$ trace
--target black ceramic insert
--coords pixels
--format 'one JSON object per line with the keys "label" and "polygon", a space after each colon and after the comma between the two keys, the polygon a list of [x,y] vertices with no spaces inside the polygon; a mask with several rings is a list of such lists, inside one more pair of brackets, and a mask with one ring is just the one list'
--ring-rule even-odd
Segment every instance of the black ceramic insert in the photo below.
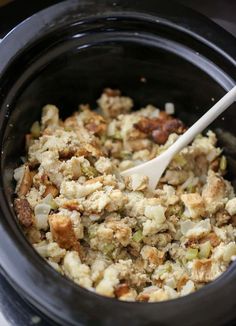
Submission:
{"label": "black ceramic insert", "polygon": [[[0,129],[1,163],[0,192],[1,213],[0,234],[1,244],[0,248],[1,266],[8,280],[22,295],[42,312],[63,325],[76,325],[80,322],[92,322],[119,325],[126,323],[130,325],[222,325],[236,319],[236,272],[234,264],[219,279],[195,293],[183,298],[161,303],[129,303],[103,297],[79,287],[57,273],[39,257],[24,237],[18,224],[11,204],[14,188],[12,181],[13,170],[19,163],[19,158],[24,152],[24,136],[34,121],[39,118],[41,107],[48,103],[56,104],[60,109],[64,117],[76,110],[79,103],[91,103],[95,108],[95,100],[105,86],[116,87],[135,99],[136,107],[151,103],[160,107],[167,101],[175,102],[177,110],[177,115],[189,124],[193,122],[236,83],[236,59],[235,39],[209,20],[179,5],[165,1],[156,0],[146,1],[66,1],[36,14],[21,24],[3,40],[0,46]],[[235,160],[236,154],[235,129],[236,107],[233,106],[211,126],[217,133],[229,159],[231,167],[229,177],[233,181],[236,174]]]}

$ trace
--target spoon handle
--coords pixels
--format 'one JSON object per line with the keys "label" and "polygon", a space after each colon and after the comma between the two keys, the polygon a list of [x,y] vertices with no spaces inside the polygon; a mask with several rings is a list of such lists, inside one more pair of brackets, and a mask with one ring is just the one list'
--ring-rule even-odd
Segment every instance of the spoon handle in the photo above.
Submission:
{"label": "spoon handle", "polygon": [[236,86],[235,86],[227,93],[210,109],[196,122],[181,136],[180,136],[174,144],[169,148],[168,152],[171,151],[171,156],[176,154],[186,146],[200,133],[207,127],[223,112],[235,101],[236,101]]}

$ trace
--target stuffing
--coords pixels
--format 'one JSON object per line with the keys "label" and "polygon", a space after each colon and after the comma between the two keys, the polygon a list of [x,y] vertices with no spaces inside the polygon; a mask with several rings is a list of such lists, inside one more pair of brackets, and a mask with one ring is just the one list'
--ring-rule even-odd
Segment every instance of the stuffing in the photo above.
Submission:
{"label": "stuffing", "polygon": [[147,301],[152,302],[164,301],[170,299],[168,295],[164,290],[160,289],[154,292],[151,292],[149,295],[149,300]]}
{"label": "stuffing", "polygon": [[65,176],[69,177],[69,178],[74,180],[78,179],[81,175],[82,174],[81,167],[81,161],[80,159],[76,157],[72,157],[72,158],[66,161],[61,164],[60,169],[62,172],[63,176]]}
{"label": "stuffing", "polygon": [[42,129],[53,126],[57,126],[59,123],[59,111],[57,107],[53,105],[48,104],[42,108],[42,116],[41,121]]}
{"label": "stuffing", "polygon": [[82,185],[77,182],[73,181],[63,181],[60,188],[60,193],[65,197],[69,199],[85,197],[98,190],[102,188],[102,183],[100,182],[99,181],[91,184]]}
{"label": "stuffing", "polygon": [[229,263],[234,256],[236,256],[236,243],[233,241],[226,244],[221,243],[218,247],[216,247],[212,255],[212,259],[213,258],[216,260],[221,260],[226,263]]}
{"label": "stuffing", "polygon": [[119,284],[120,280],[128,276],[132,273],[132,267],[131,269],[132,261],[133,260],[129,260],[123,261],[125,260],[119,260],[118,263],[108,266],[106,270],[104,272],[103,278],[99,283],[96,288],[96,291],[100,294],[101,294],[112,297],[115,295],[115,289],[118,284]]}
{"label": "stuffing", "polygon": [[90,288],[92,285],[91,277],[90,276],[91,272],[89,267],[86,265],[81,263],[81,261],[77,252],[75,251],[69,251],[71,252],[67,252],[64,258],[62,267],[66,275],[71,278],[78,284],[84,287]]}
{"label": "stuffing", "polygon": [[147,176],[143,176],[138,174],[134,174],[126,178],[126,185],[127,189],[131,190],[132,191],[142,191],[146,189],[147,189],[148,183],[148,178]]}
{"label": "stuffing", "polygon": [[159,265],[162,265],[164,261],[164,259],[165,253],[161,251],[158,251],[158,249],[154,247],[146,245],[141,249],[141,251],[140,253],[143,259],[146,260],[149,265],[149,267],[153,267],[154,268]]}
{"label": "stuffing", "polygon": [[57,242],[60,247],[65,249],[69,249],[73,248],[74,250],[78,250],[79,248],[79,243],[78,243],[73,229],[71,220],[68,216],[56,215],[50,215],[49,220],[50,228],[51,234],[52,232],[52,237],[55,242]]}
{"label": "stuffing", "polygon": [[193,222],[189,220],[184,221],[180,222],[181,231],[184,236],[188,238],[200,238],[204,236],[210,232],[211,230],[211,226],[210,219],[204,219],[206,220],[202,220],[199,222]]}
{"label": "stuffing", "polygon": [[50,193],[54,198],[58,196],[59,192],[58,188],[53,184],[47,184],[44,192],[42,196],[45,197],[47,197]]}
{"label": "stuffing", "polygon": [[186,284],[189,280],[189,276],[186,274],[180,274],[182,275],[178,277],[177,280],[176,285],[177,291],[181,291],[179,290],[183,291],[182,290]]}
{"label": "stuffing", "polygon": [[[30,205],[33,210],[34,208],[42,199],[42,195],[43,195],[41,191],[40,191],[34,187],[32,187],[26,196],[26,198]],[[43,192],[45,191],[44,189]]]}
{"label": "stuffing", "polygon": [[159,112],[158,116],[150,118],[151,117],[141,117],[141,118],[135,125],[136,128],[140,131],[146,134],[150,137],[151,136],[154,142],[160,145],[165,144],[168,139],[169,135],[173,133],[180,134],[184,132],[185,128],[183,124],[180,120],[174,118],[170,115],[165,112]]}
{"label": "stuffing", "polygon": [[205,205],[207,213],[213,214],[219,209],[224,206],[224,205],[227,200],[226,185],[224,181],[221,177],[210,170],[208,174],[207,181],[207,182],[203,189],[202,193],[202,197],[204,200]]}
{"label": "stuffing", "polygon": [[57,262],[57,263],[61,261],[61,259],[65,256],[66,252],[66,250],[59,247],[59,245],[55,242],[51,242],[49,243],[45,240],[39,243],[35,244],[34,243],[34,247],[39,254],[43,257],[46,258],[50,258],[51,261]]}
{"label": "stuffing", "polygon": [[83,239],[84,237],[84,227],[81,220],[81,216],[80,213],[75,210],[70,211],[65,209],[61,209],[60,212],[60,214],[63,214],[67,216],[71,219],[72,225],[76,239]]}
{"label": "stuffing", "polygon": [[103,116],[91,110],[90,106],[88,105],[80,105],[79,108],[81,110],[80,119],[77,119],[77,125],[81,125],[81,121],[87,130],[88,129],[92,134],[97,135],[103,135],[107,128],[107,126],[106,122]]}
{"label": "stuffing", "polygon": [[163,205],[168,205],[166,206],[172,205],[176,205],[179,200],[179,198],[176,193],[175,188],[169,185],[165,185],[164,184],[163,189],[157,189],[156,192],[157,196],[160,198]]}
{"label": "stuffing", "polygon": [[55,151],[45,151],[38,156],[39,158],[39,162],[41,162],[39,172],[41,172],[41,174],[45,174],[49,177],[50,181],[54,183],[59,188],[63,179],[63,175],[61,174],[59,170],[60,168],[60,163],[58,155],[59,154]]}
{"label": "stuffing", "polygon": [[201,243],[210,242],[211,246],[214,247],[218,246],[220,242],[221,242],[219,238],[216,234],[217,233],[211,232],[207,234],[200,238],[199,242]]}
{"label": "stuffing", "polygon": [[172,236],[167,232],[164,232],[156,234],[147,236],[142,238],[143,242],[146,244],[153,246],[158,246],[159,248],[166,247],[168,243],[170,243],[172,239]]}
{"label": "stuffing", "polygon": [[192,193],[188,194],[184,194],[181,196],[181,200],[182,200],[185,206],[185,210],[183,214],[190,217],[195,218],[197,218],[205,215],[205,211],[204,202],[201,196],[197,193]]}
{"label": "stuffing", "polygon": [[28,239],[31,244],[36,244],[40,242],[41,240],[41,232],[39,230],[38,231],[34,225],[32,227],[28,228],[27,229],[26,234]]}
{"label": "stuffing", "polygon": [[17,193],[19,197],[25,196],[28,192],[30,189],[32,185],[32,173],[31,173],[28,165],[23,165],[23,166],[15,170],[14,175],[14,179],[16,180],[17,184],[16,189],[16,193]]}
{"label": "stuffing", "polygon": [[109,195],[109,200],[110,200],[107,206],[106,205],[106,210],[110,212],[114,211],[118,211],[122,209],[127,202],[127,197],[119,189],[115,189],[111,191]]}
{"label": "stuffing", "polygon": [[232,258],[236,256],[236,244],[235,242],[231,242],[226,245],[225,245],[224,249],[223,260],[224,262],[229,263],[232,259]]}
{"label": "stuffing", "polygon": [[130,168],[134,167],[134,165],[133,161],[129,160],[125,160],[121,162],[119,166],[119,170],[122,171],[123,171]]}
{"label": "stuffing", "polygon": [[104,191],[96,191],[90,195],[83,203],[83,205],[87,212],[91,214],[99,214],[107,207],[110,202],[110,199],[109,194],[108,194]]}
{"label": "stuffing", "polygon": [[132,232],[130,227],[122,221],[109,221],[105,223],[106,227],[112,229],[114,238],[124,247],[125,247],[130,243],[132,235]]}
{"label": "stuffing", "polygon": [[103,157],[100,157],[95,163],[95,167],[100,173],[105,174],[105,173],[108,174],[112,172],[113,168],[112,162],[107,158]]}
{"label": "stuffing", "polygon": [[115,266],[111,265],[106,269],[104,273],[103,278],[99,283],[96,288],[96,292],[103,295],[111,297],[115,296],[114,295],[115,288],[119,283],[119,279],[118,277],[119,273]]}
{"label": "stuffing", "polygon": [[183,184],[189,176],[189,172],[186,171],[170,170],[168,168],[165,174],[163,178],[162,176],[162,182],[167,183],[170,185],[176,186],[179,185]]}
{"label": "stuffing", "polygon": [[190,280],[182,287],[181,292],[181,296],[184,296],[191,293],[195,291],[195,286],[193,281]]}
{"label": "stuffing", "polygon": [[63,275],[64,274],[62,269],[59,264],[49,259],[48,260],[49,265],[53,267],[57,272],[62,274]]}
{"label": "stuffing", "polygon": [[26,136],[26,155],[14,172],[15,190],[14,208],[18,219],[27,238],[38,253],[58,272],[74,281],[78,285],[102,295],[125,301],[135,301],[158,302],[188,295],[221,275],[236,257],[236,197],[231,183],[225,179],[227,160],[218,146],[216,135],[210,131],[203,135],[198,135],[191,144],[177,153],[170,163],[154,191],[148,188],[148,177],[135,174],[128,177],[122,177],[120,172],[152,159],[164,152],[185,132],[186,128],[182,121],[172,116],[174,112],[172,103],[166,103],[164,111],[150,104],[139,110],[130,111],[134,105],[132,98],[122,95],[120,91],[106,88],[97,101],[98,107],[91,108],[89,104],[81,104],[76,112],[62,121],[60,117],[58,108],[50,104],[43,107],[40,121],[35,121]]}
{"label": "stuffing", "polygon": [[102,252],[103,254],[107,254],[111,253],[114,249],[114,245],[112,244],[113,236],[114,231],[113,230],[102,223],[103,224],[94,224],[88,228],[89,242],[90,246],[93,250],[97,250]]}
{"label": "stuffing", "polygon": [[17,198],[19,199],[15,199],[14,204],[15,210],[19,220],[22,225],[22,226],[26,227],[26,228],[31,226],[34,222],[33,212],[27,199],[23,199]]}
{"label": "stuffing", "polygon": [[16,183],[15,192],[17,194],[19,194],[19,189],[22,182],[23,177],[25,172],[26,165],[23,165],[19,167],[14,170],[14,172],[13,176]]}
{"label": "stuffing", "polygon": [[204,283],[211,281],[218,277],[221,273],[221,270],[219,265],[210,259],[200,259],[202,260],[197,259],[193,262],[192,271],[192,280],[197,282]]}
{"label": "stuffing", "polygon": [[144,212],[146,201],[142,192],[138,192],[138,191],[136,192],[131,192],[127,193],[127,199],[128,201],[124,209],[127,216],[134,217],[144,215]]}
{"label": "stuffing", "polygon": [[222,209],[218,211],[215,215],[216,224],[217,226],[221,226],[227,224],[231,218],[231,216],[227,210],[226,209]]}
{"label": "stuffing", "polygon": [[98,100],[98,104],[102,111],[105,117],[112,118],[114,118],[121,114],[128,113],[133,106],[133,101],[132,99],[128,97],[120,96],[120,92],[117,90],[112,90],[107,88]]}
{"label": "stuffing", "polygon": [[165,301],[165,300],[177,298],[178,296],[177,292],[173,289],[167,286],[164,286],[163,289],[159,288],[156,286],[150,286],[146,288],[138,295],[138,301],[143,301],[154,302]]}
{"label": "stuffing", "polygon": [[163,223],[164,223],[166,219],[165,215],[165,211],[163,207],[161,205],[151,206],[147,205],[145,208],[145,209],[144,213],[147,218],[147,219],[143,224],[143,235],[145,236],[154,234],[162,230],[163,230]]}
{"label": "stuffing", "polygon": [[37,204],[34,209],[35,219],[36,228],[39,230],[47,230],[48,228],[48,217],[50,210],[51,212],[51,207],[49,204],[41,202],[42,203]]}
{"label": "stuffing", "polygon": [[119,284],[115,289],[115,296],[119,298],[126,295],[130,292],[130,288],[129,288],[128,284],[124,283],[125,284]]}
{"label": "stuffing", "polygon": [[225,208],[226,210],[231,216],[236,215],[236,198],[232,198],[234,199],[230,199],[226,204]]}
{"label": "stuffing", "polygon": [[109,264],[109,260],[104,257],[104,255],[100,254],[98,254],[93,262],[91,266],[91,277],[92,281],[97,283],[98,282],[101,280],[104,274],[105,269],[107,268]]}
{"label": "stuffing", "polygon": [[123,285],[121,284],[116,291],[115,294],[118,299],[124,301],[135,301],[137,296],[137,291],[134,289],[132,289],[128,288],[126,284]]}

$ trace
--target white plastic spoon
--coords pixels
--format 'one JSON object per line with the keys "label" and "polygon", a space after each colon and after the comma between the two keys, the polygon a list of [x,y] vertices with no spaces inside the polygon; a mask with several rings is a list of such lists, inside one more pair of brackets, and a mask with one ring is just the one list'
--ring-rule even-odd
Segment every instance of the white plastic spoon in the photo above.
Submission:
{"label": "white plastic spoon", "polygon": [[236,100],[236,86],[235,86],[227,93],[210,109],[195,123],[182,135],[178,138],[174,144],[170,146],[167,150],[157,157],[151,160],[140,165],[122,172],[121,175],[124,176],[128,176],[133,174],[137,174],[144,175],[149,177],[149,186],[150,190],[154,190],[159,180],[169,164],[173,157],[186,146],[200,133],[209,125],[224,111]]}

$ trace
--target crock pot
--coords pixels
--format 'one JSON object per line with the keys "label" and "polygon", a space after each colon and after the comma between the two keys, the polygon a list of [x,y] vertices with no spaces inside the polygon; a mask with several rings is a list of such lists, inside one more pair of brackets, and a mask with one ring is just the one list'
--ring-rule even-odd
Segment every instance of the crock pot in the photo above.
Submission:
{"label": "crock pot", "polygon": [[[24,136],[34,121],[39,118],[41,107],[47,103],[52,103],[58,106],[65,117],[77,108],[78,103],[90,103],[95,106],[95,100],[104,87],[117,87],[135,99],[136,107],[151,103],[160,107],[167,101],[175,103],[177,115],[189,125],[193,122],[228,90],[235,86],[236,74],[236,43],[234,37],[204,17],[184,7],[171,2],[155,0],[143,1],[108,1],[82,0],[80,1],[66,1],[51,7],[34,15],[19,25],[4,38],[0,45],[0,132],[1,158],[0,195],[0,251],[1,269],[6,278],[22,297],[54,321],[62,325],[77,325],[81,323],[109,325],[223,325],[232,324],[236,319],[236,266],[233,262],[230,267],[220,278],[193,294],[171,301],[156,303],[141,303],[123,302],[101,296],[82,288],[53,270],[34,250],[24,236],[15,216],[12,204],[12,199],[14,195],[13,170],[19,163],[24,150]],[[230,163],[229,179],[233,182],[236,174],[235,160],[236,154],[236,107],[233,106],[210,127],[216,131]]]}

